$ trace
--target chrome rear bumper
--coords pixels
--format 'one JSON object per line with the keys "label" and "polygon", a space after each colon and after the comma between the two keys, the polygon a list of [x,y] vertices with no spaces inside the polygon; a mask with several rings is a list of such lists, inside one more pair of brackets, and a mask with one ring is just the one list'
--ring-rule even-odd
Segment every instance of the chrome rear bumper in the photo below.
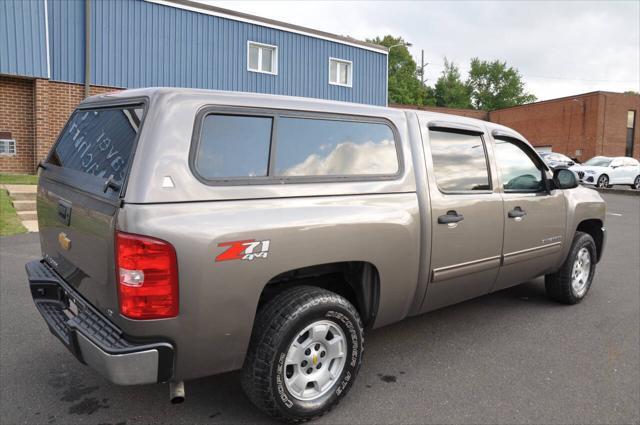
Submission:
{"label": "chrome rear bumper", "polygon": [[51,331],[71,352],[78,360],[87,365],[115,384],[126,385],[146,384],[169,381],[173,375],[174,349],[170,343],[163,341],[133,341],[71,288],[49,265],[40,261],[32,261],[25,266],[34,303]]}

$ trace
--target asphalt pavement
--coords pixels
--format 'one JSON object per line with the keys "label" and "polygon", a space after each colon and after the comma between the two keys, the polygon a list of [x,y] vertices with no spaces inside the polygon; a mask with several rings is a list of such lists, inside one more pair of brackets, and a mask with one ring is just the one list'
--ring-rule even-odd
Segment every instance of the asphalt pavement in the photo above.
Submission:
{"label": "asphalt pavement", "polygon": [[[367,335],[364,365],[352,390],[338,407],[315,423],[475,423],[491,424],[576,423],[640,423],[640,197],[605,194],[609,212],[607,249],[588,297],[579,306],[558,305],[546,299],[542,279],[372,331]],[[110,384],[93,371],[77,362],[49,331],[33,305],[26,284],[23,263],[39,257],[38,234],[28,234],[0,239],[0,424],[122,424],[265,423],[270,420],[251,405],[240,388],[237,372],[186,382],[187,400],[179,406],[168,403],[168,385],[125,387]]]}

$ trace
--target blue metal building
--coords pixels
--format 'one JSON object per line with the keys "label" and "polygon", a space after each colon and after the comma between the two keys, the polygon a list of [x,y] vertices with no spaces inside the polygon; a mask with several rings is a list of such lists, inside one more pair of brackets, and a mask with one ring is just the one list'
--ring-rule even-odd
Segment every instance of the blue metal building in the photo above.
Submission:
{"label": "blue metal building", "polygon": [[48,79],[53,81],[121,88],[132,88],[154,86],[172,86],[266,93],[327,99],[385,106],[387,99],[387,48],[345,37],[183,0],[6,0],[0,2],[0,75]]}

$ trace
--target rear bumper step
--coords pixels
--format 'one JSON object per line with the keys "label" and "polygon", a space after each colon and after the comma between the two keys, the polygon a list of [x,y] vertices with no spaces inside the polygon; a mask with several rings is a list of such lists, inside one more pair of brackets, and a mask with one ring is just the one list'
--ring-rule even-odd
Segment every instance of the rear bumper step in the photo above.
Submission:
{"label": "rear bumper step", "polygon": [[126,338],[122,331],[80,296],[45,262],[37,260],[25,265],[32,297],[38,310],[46,322],[51,332],[65,345],[78,360],[94,369],[114,384],[126,385],[145,384],[169,381],[173,375],[174,347],[167,341],[152,341],[136,342]]}

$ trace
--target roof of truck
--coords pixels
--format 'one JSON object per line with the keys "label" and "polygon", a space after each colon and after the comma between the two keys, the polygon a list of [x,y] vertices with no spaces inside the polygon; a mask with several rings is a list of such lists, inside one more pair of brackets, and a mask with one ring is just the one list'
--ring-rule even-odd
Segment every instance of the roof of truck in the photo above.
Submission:
{"label": "roof of truck", "polygon": [[511,128],[498,124],[478,119],[456,115],[437,112],[395,108],[339,101],[281,95],[186,88],[164,87],[151,87],[111,92],[89,97],[80,104],[85,105],[97,102],[104,102],[122,100],[133,98],[144,98],[153,99],[161,97],[169,97],[180,96],[184,98],[197,99],[205,103],[234,106],[261,107],[280,109],[290,109],[360,115],[372,114],[378,116],[396,116],[412,113],[430,120],[439,120],[470,124],[479,127],[486,127],[492,130],[501,130],[521,139],[526,140],[523,136]]}

